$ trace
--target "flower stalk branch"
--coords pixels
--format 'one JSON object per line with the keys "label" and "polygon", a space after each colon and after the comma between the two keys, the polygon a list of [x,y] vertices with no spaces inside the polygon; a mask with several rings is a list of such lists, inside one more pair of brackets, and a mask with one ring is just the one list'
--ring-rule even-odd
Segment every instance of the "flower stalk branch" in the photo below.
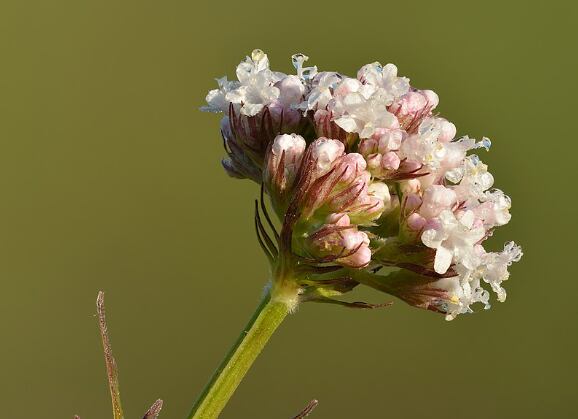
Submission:
{"label": "flower stalk branch", "polygon": [[291,309],[290,305],[283,298],[292,297],[287,290],[282,299],[276,295],[266,294],[237,340],[226,356],[201,394],[188,417],[190,419],[212,419],[218,417],[220,413],[257,357]]}

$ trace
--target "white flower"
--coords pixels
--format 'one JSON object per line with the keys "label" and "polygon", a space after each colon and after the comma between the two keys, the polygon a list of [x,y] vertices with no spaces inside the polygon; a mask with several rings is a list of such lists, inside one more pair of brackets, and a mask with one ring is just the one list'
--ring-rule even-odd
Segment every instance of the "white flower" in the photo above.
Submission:
{"label": "white flower", "polygon": [[454,281],[450,293],[451,297],[444,308],[447,314],[446,319],[451,320],[460,314],[473,312],[470,306],[476,303],[483,303],[486,309],[490,309],[489,294],[481,285],[481,281],[488,283],[496,294],[498,301],[504,302],[506,298],[506,290],[500,285],[509,278],[508,268],[514,262],[519,261],[523,254],[521,248],[513,242],[507,242],[503,251],[499,253],[486,253],[484,249],[479,245],[474,248],[479,257],[477,266],[472,269],[467,268],[459,263],[456,267],[459,277],[449,278]]}
{"label": "white flower", "polygon": [[236,73],[238,80],[244,85],[251,84],[254,77],[258,76],[262,76],[266,78],[270,81],[275,82],[282,78],[284,75],[283,73],[273,72],[270,70],[268,56],[262,51],[256,48],[252,53],[250,57],[248,56],[237,66]]}
{"label": "white flower", "polygon": [[292,55],[292,62],[297,72],[297,76],[301,79],[306,81],[310,80],[317,75],[317,66],[307,67],[303,67],[304,63],[309,60],[309,57],[301,53]]}
{"label": "white flower", "polygon": [[219,87],[220,88],[209,91],[208,95],[206,96],[207,106],[201,107],[201,110],[205,112],[215,112],[213,113],[227,112],[229,107],[229,101],[225,98],[227,93],[239,87],[240,83],[237,81],[228,81],[226,76],[221,78],[216,79]]}
{"label": "white flower", "polygon": [[470,155],[465,158],[461,167],[457,168],[446,173],[446,178],[452,182],[459,183],[455,188],[459,200],[466,202],[475,199],[483,199],[485,191],[489,189],[494,184],[494,178],[488,171],[487,165],[483,164],[477,155]]}
{"label": "white flower", "polygon": [[443,143],[439,142],[437,139],[437,133],[430,131],[423,131],[409,136],[402,142],[400,150],[400,157],[405,158],[409,161],[417,163],[426,166],[429,171],[434,171],[440,168],[442,162],[446,155],[447,151]]}
{"label": "white flower", "polygon": [[326,109],[333,97],[333,88],[340,82],[342,78],[338,73],[332,72],[321,72],[314,77],[311,90],[305,103],[301,107],[305,110],[309,110]]}
{"label": "white flower", "polygon": [[475,218],[473,211],[466,211],[460,214],[458,218],[451,210],[443,210],[435,220],[437,223],[423,232],[422,237],[422,241],[426,246],[436,250],[434,265],[434,271],[442,275],[448,270],[452,262],[458,262],[470,269],[474,269],[477,265],[477,256],[474,251],[474,245],[482,239],[485,235],[485,231],[483,227],[473,225]]}
{"label": "white flower", "polygon": [[267,55],[260,50],[254,50],[251,57],[246,57],[246,59],[238,65],[236,73],[241,85],[240,87],[227,93],[225,97],[228,101],[234,104],[240,105],[240,112],[247,116],[253,116],[260,112],[264,107],[277,99],[280,94],[280,90],[273,85],[283,78],[284,74],[271,72]]}
{"label": "white flower", "polygon": [[499,189],[493,189],[493,190],[485,192],[480,204],[472,209],[478,219],[482,220],[486,229],[504,225],[510,221],[511,217],[509,210],[511,207],[511,199]]}
{"label": "white flower", "polygon": [[279,89],[280,93],[278,99],[280,105],[288,109],[292,109],[292,107],[297,107],[301,102],[306,90],[305,86],[300,78],[294,75],[288,75],[276,83],[275,86]]}
{"label": "white flower", "polygon": [[523,254],[521,247],[512,242],[506,243],[502,252],[498,253],[487,253],[482,256],[482,265],[480,269],[480,275],[486,283],[490,284],[493,290],[497,295],[499,301],[502,302],[506,300],[506,292],[504,288],[502,288],[501,283],[509,278],[508,267],[514,262],[518,262],[521,258]]}
{"label": "white flower", "polygon": [[372,87],[368,88],[364,86],[360,86],[358,90],[348,93],[342,97],[336,98],[333,107],[335,115],[341,115],[335,119],[335,123],[347,132],[359,134],[360,138],[369,138],[380,129],[388,129],[395,128],[399,125],[396,117],[387,110],[383,94],[383,90],[379,89],[376,90]]}
{"label": "white flower", "polygon": [[446,320],[453,320],[458,314],[472,313],[471,305],[478,303],[482,303],[486,309],[490,308],[489,300],[490,296],[488,291],[481,287],[480,282],[478,277],[474,277],[469,274],[469,270],[465,275],[461,275],[457,277],[442,279],[440,281],[448,292],[450,297],[443,304],[443,310],[446,314]]}
{"label": "white flower", "polygon": [[389,64],[382,66],[378,61],[364,66],[358,71],[357,77],[362,83],[375,86],[383,89],[385,103],[388,106],[392,104],[393,100],[402,96],[408,92],[410,87],[408,78],[397,76],[397,67],[393,64]]}
{"label": "white flower", "polygon": [[225,78],[218,79],[219,88],[209,92],[207,99],[208,106],[200,108],[205,111],[218,112],[227,112],[230,103],[235,104],[237,108],[240,108],[240,113],[247,116],[253,116],[260,112],[264,107],[270,104],[279,97],[280,91],[274,84],[286,76],[282,73],[272,72],[269,68],[269,61],[267,55],[262,51],[257,49],[253,51],[250,57],[247,57],[237,66],[236,73],[238,81],[229,81]]}

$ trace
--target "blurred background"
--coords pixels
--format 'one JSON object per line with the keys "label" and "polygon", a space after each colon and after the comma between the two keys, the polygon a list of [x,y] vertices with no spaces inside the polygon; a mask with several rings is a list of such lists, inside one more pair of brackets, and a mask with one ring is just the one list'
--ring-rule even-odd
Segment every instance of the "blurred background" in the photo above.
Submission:
{"label": "blurred background", "polygon": [[[228,179],[218,163],[223,154],[216,116],[197,111],[216,76],[233,75],[236,64],[255,47],[267,51],[274,69],[291,72],[290,54],[303,51],[321,69],[354,74],[361,65],[377,60],[395,63],[416,87],[434,89],[441,97],[440,111],[457,125],[459,134],[490,137],[495,145],[482,157],[496,177],[496,184],[513,198],[513,220],[489,241],[494,251],[512,238],[523,246],[526,257],[512,269],[507,302],[449,323],[440,316],[397,303],[386,309],[359,312],[326,305],[305,304],[282,325],[223,413],[222,418],[291,418],[314,397],[321,401],[311,418],[575,418],[577,360],[576,195],[575,189],[577,141],[574,134],[577,87],[576,28],[577,6],[566,1],[402,2],[369,1],[251,2],[116,0],[3,1],[0,7],[0,282],[0,406],[4,418],[108,418],[111,410],[95,313],[97,290],[105,290],[112,344],[120,369],[120,383],[127,418],[138,418],[158,396],[166,401],[161,418],[184,418],[206,381],[254,309],[267,277],[267,266],[253,235],[252,202],[259,190],[253,183]],[[388,301],[386,296],[363,290],[356,297],[375,302]]]}

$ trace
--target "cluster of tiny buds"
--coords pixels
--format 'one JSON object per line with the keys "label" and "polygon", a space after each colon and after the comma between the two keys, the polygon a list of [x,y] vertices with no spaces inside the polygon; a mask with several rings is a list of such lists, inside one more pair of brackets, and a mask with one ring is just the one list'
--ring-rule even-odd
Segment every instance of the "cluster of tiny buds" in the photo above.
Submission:
{"label": "cluster of tiny buds", "polygon": [[[285,257],[282,248],[297,263],[326,272],[330,269],[347,271],[350,282],[356,283],[356,271],[373,276],[369,285],[396,296],[412,305],[444,313],[447,319],[470,312],[474,303],[481,303],[488,309],[490,296],[484,285],[495,292],[499,301],[504,301],[506,293],[501,284],[509,278],[508,267],[522,256],[520,247],[509,241],[501,252],[487,252],[482,245],[495,228],[509,223],[511,200],[501,191],[493,188],[494,178],[472,149],[490,149],[491,143],[487,138],[477,141],[466,136],[456,138],[456,125],[434,113],[439,103],[436,92],[413,88],[407,78],[398,76],[396,65],[375,63],[364,65],[354,78],[334,72],[318,72],[317,67],[303,67],[308,58],[300,53],[291,57],[297,74],[289,75],[271,70],[266,53],[256,50],[239,64],[236,72],[237,80],[218,79],[218,88],[209,92],[205,111],[224,113],[221,129],[227,155],[222,164],[232,177],[251,179],[261,184],[282,224],[280,249],[270,249],[273,257]],[[335,293],[344,288],[343,283],[336,282]],[[308,275],[308,283],[315,283],[315,275]],[[389,275],[375,274],[381,269]]]}

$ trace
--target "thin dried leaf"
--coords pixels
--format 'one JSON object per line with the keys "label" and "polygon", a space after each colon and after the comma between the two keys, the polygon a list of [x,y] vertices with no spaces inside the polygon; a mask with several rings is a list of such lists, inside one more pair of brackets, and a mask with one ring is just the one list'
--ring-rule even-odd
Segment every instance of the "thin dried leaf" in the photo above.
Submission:
{"label": "thin dried leaf", "polygon": [[292,418],[294,419],[302,419],[310,415],[312,411],[316,408],[318,404],[318,400],[315,399],[309,402],[309,404],[296,416]]}
{"label": "thin dried leaf", "polygon": [[145,414],[143,418],[144,419],[157,419],[163,405],[163,400],[159,399],[154,402],[154,403]]}
{"label": "thin dried leaf", "polygon": [[107,371],[107,377],[112,401],[113,413],[114,419],[122,419],[124,418],[120,396],[118,376],[118,371],[115,359],[114,359],[108,334],[108,330],[106,320],[104,301],[104,291],[99,291],[96,302],[100,332],[103,345],[105,362]]}

